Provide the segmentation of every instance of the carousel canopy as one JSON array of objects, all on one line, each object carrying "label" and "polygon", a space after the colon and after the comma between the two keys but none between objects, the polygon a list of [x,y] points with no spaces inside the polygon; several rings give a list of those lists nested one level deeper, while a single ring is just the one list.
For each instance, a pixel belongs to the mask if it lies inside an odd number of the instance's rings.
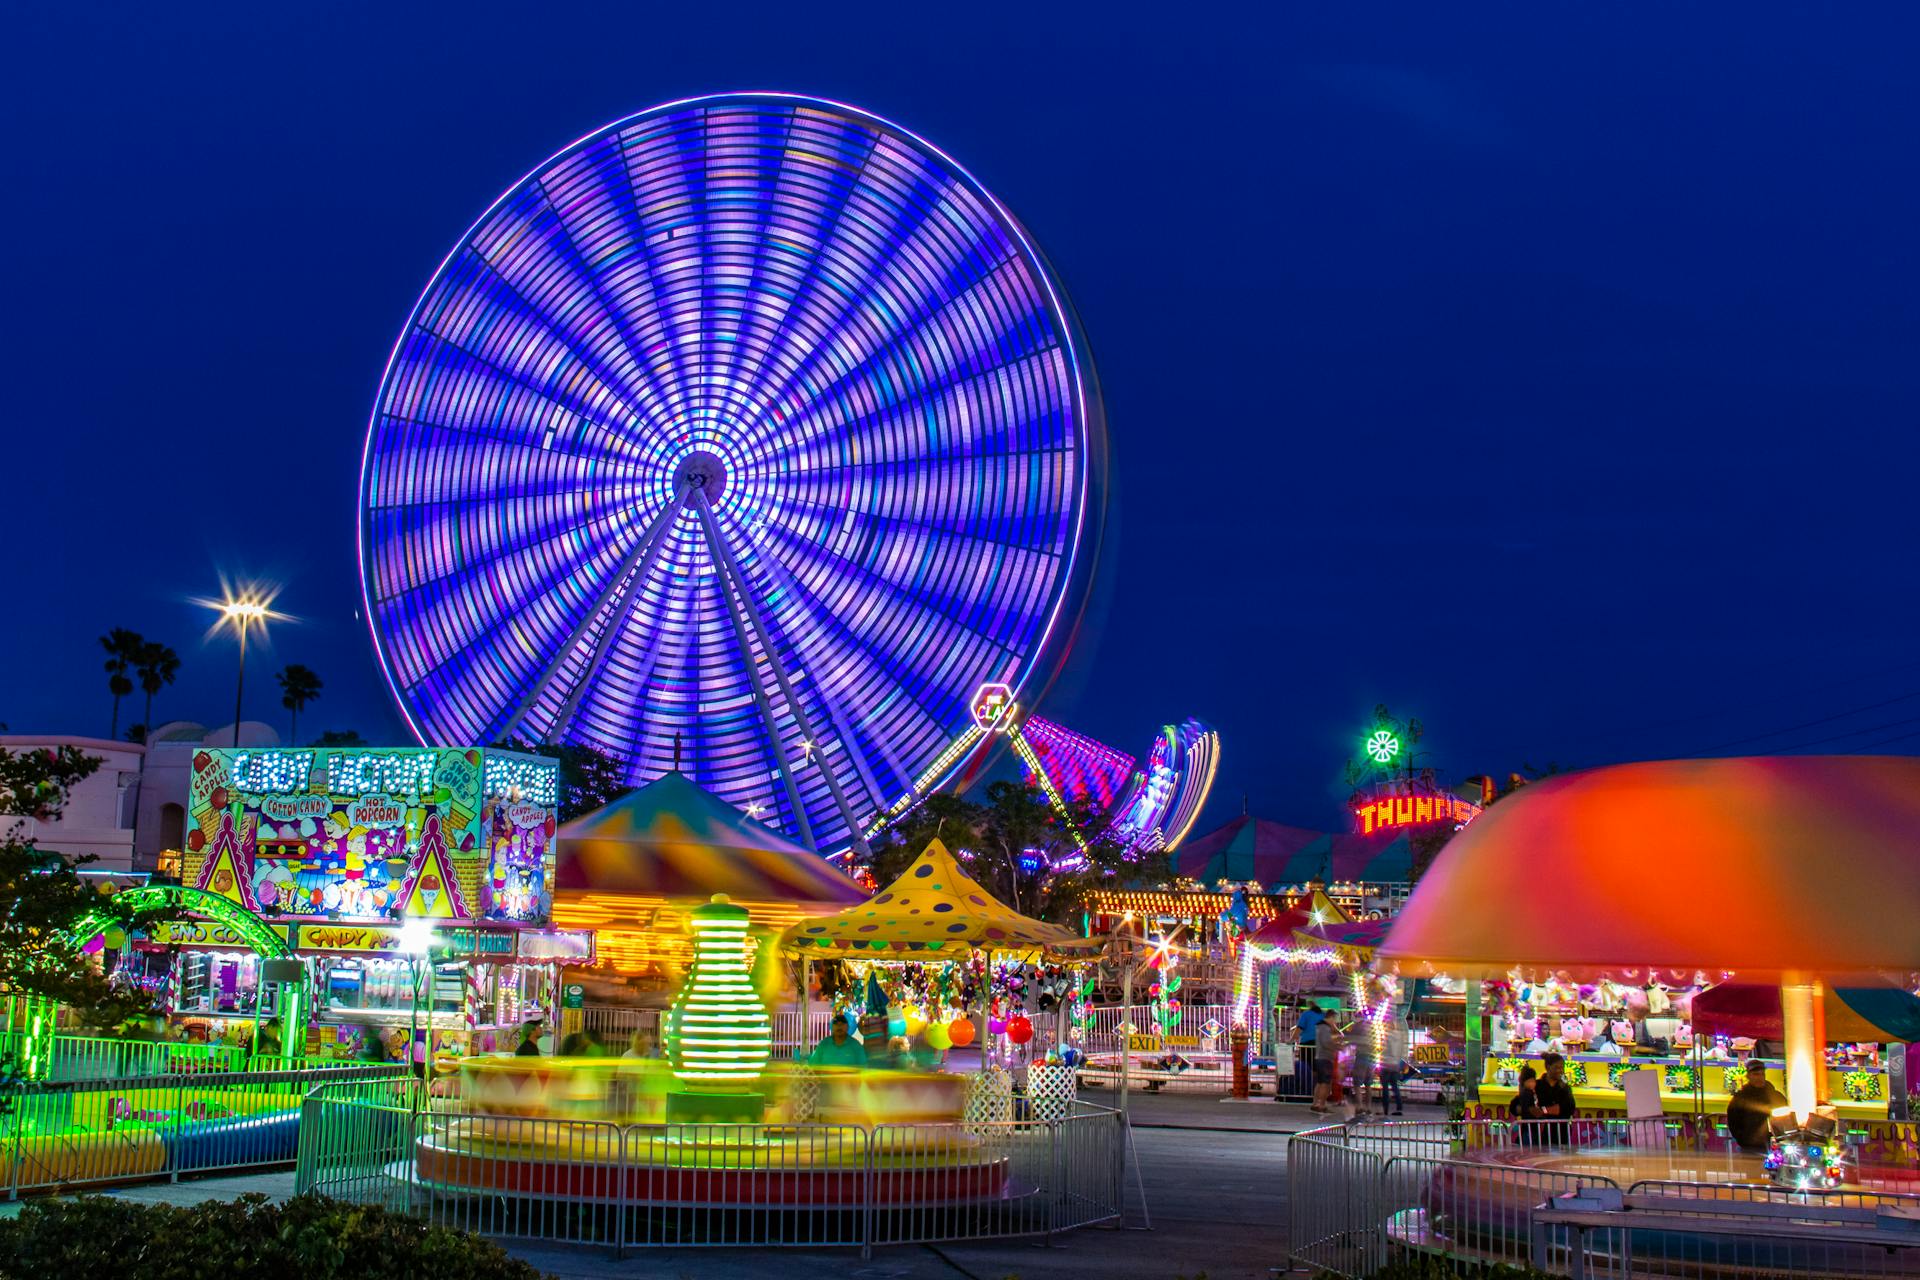
[{"label": "carousel canopy", "polygon": [[1348,883],[1394,883],[1407,881],[1411,865],[1411,847],[1404,834],[1382,833],[1368,836],[1316,832],[1242,815],[1203,836],[1184,843],[1175,860],[1179,873],[1203,884],[1255,881],[1265,885],[1302,884],[1312,880]]},{"label": "carousel canopy", "polygon": [[797,956],[877,958],[879,954],[962,953],[974,947],[1006,953],[1078,952],[1101,945],[1097,940],[1082,939],[1063,927],[1026,917],[997,901],[961,868],[943,844],[935,839],[899,878],[867,902],[835,915],[799,922],[781,935],[781,950]]},{"label": "carousel canopy", "polygon": [[607,806],[558,827],[558,895],[625,894],[706,901],[716,892],[741,901],[837,905],[860,901],[861,888],[818,856],[700,788],[677,772],[671,772]]},{"label": "carousel canopy", "polygon": [[1362,965],[1370,962],[1377,948],[1388,932],[1391,922],[1386,920],[1366,920],[1323,925],[1308,925],[1296,929],[1293,934],[1294,944],[1307,947],[1324,947],[1335,951],[1343,962]]},{"label": "carousel canopy", "polygon": [[[1823,1006],[1827,1040],[1848,1043],[1907,1043],[1920,1039],[1920,999],[1907,991],[1894,987],[1844,988],[1829,989]],[[1760,984],[1730,983],[1699,992],[1691,1001],[1690,1014],[1695,1030],[1708,1034],[1779,1040],[1783,1038],[1783,1015],[1779,988]]]},{"label": "carousel canopy", "polygon": [[1633,980],[1647,974],[1669,981],[1718,980],[1735,973],[1747,981],[1776,982],[1792,974],[1902,984],[1920,962],[1920,822],[1920,759],[1816,756],[1695,760],[1618,765],[1536,782],[1494,805],[1446,845],[1403,909],[1377,956],[1404,972],[1474,976],[1508,970]]}]

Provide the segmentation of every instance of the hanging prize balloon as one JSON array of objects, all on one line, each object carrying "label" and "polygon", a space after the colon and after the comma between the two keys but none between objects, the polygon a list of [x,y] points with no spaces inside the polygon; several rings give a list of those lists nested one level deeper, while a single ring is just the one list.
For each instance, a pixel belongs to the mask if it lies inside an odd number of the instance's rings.
[{"label": "hanging prize balloon", "polygon": [[1011,1041],[1016,1044],[1024,1044],[1031,1040],[1033,1035],[1033,1028],[1029,1019],[1023,1015],[1017,1015],[1007,1021],[1005,1025],[1005,1031]]},{"label": "hanging prize balloon", "polygon": [[945,1025],[952,1047],[964,1047],[974,1041],[976,1033],[973,1021],[965,1019],[957,1019]]},{"label": "hanging prize balloon", "polygon": [[943,1051],[951,1047],[954,1042],[947,1024],[934,1022],[925,1024],[925,1044],[930,1048],[937,1051]]},{"label": "hanging prize balloon", "polygon": [[927,1021],[917,1009],[907,1012],[904,1019],[905,1033],[911,1036],[919,1035],[928,1025]]},{"label": "hanging prize balloon", "polygon": [[990,1016],[987,1025],[989,1033],[997,1035],[1005,1033],[1008,1025],[1005,1019],[995,1016]]}]

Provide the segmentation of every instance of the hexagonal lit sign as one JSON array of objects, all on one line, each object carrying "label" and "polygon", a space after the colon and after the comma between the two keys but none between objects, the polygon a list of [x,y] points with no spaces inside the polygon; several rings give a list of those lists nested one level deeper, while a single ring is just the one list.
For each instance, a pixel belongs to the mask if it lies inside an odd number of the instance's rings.
[{"label": "hexagonal lit sign", "polygon": [[1004,683],[988,683],[982,685],[974,696],[970,709],[975,726],[987,732],[1001,732],[1007,727],[1009,715],[1013,707],[1013,692],[1010,686]]}]

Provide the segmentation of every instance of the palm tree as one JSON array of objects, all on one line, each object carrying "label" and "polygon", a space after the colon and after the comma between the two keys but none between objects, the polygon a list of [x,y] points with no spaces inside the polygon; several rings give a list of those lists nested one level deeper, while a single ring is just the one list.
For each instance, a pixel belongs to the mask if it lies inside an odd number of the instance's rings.
[{"label": "palm tree", "polygon": [[320,677],[310,669],[300,664],[289,664],[276,677],[283,692],[282,705],[291,712],[289,743],[297,742],[297,716],[307,703],[318,696],[323,686]]},{"label": "palm tree", "polygon": [[110,738],[118,739],[118,715],[120,699],[133,693],[134,684],[127,674],[131,663],[136,661],[140,650],[145,642],[139,634],[124,628],[116,627],[98,640],[107,655],[103,668],[109,677],[109,686],[113,699],[113,711]]},{"label": "palm tree", "polygon": [[136,674],[141,688],[145,694],[145,712],[143,725],[150,733],[152,725],[151,704],[153,696],[164,687],[174,682],[180,666],[180,656],[163,642],[142,642],[133,658]]}]

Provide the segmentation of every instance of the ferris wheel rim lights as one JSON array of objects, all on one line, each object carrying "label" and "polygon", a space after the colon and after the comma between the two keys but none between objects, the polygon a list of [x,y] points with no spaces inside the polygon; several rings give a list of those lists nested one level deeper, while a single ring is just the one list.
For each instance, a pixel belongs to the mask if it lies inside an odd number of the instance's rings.
[{"label": "ferris wheel rim lights", "polygon": [[[676,531],[689,509],[705,533],[709,580],[715,580],[733,620],[704,618],[716,633],[730,628],[740,640],[747,684],[762,686],[761,667],[771,665],[782,692],[778,698],[759,699],[764,731],[755,737],[751,709],[739,712],[738,678],[724,669],[714,687],[729,697],[727,726],[701,736],[726,776],[715,788],[759,804],[761,795],[771,794],[774,823],[821,847],[861,843],[867,814],[884,811],[902,789],[914,788],[927,764],[942,759],[964,716],[945,708],[972,691],[978,670],[991,670],[1017,688],[1036,678],[1056,658],[1062,620],[1084,595],[1083,538],[1091,525],[1098,465],[1092,369],[1070,303],[1045,256],[1006,206],[965,166],[921,135],[873,112],[831,99],[774,90],[690,96],[640,111],[585,133],[534,166],[492,201],[442,258],[411,308],[384,366],[362,449],[357,520],[358,567],[367,625],[382,675],[409,730],[423,742],[445,737],[454,723],[495,734],[577,741],[595,734],[590,743],[631,761],[630,779],[651,775],[652,729],[622,727],[655,704],[649,681],[662,643],[652,634],[671,611],[647,580],[662,545],[690,537]],[[620,413],[608,418],[579,411],[581,383],[567,389],[501,369],[488,369],[499,385],[490,390],[478,369],[488,342],[466,330],[443,332],[438,327],[447,308],[511,294],[511,286],[490,293],[455,276],[494,264],[484,237],[544,225],[555,242],[576,230],[545,185],[569,176],[589,198],[613,199],[612,172],[629,180],[636,209],[644,171],[635,155],[643,143],[660,149],[652,161],[671,177],[666,146],[684,135],[697,137],[697,156],[684,162],[708,164],[692,223],[692,248],[681,252],[701,261],[701,290],[709,290],[708,275],[728,253],[765,255],[778,197],[791,200],[801,213],[820,215],[816,256],[841,247],[841,225],[824,217],[822,196],[804,191],[768,194],[773,184],[755,188],[757,223],[730,230],[708,206],[732,190],[710,167],[734,160],[753,175],[766,173],[776,134],[800,156],[810,144],[849,155],[860,144],[870,148],[845,184],[835,216],[846,216],[856,200],[875,200],[895,185],[922,204],[903,206],[907,214],[879,230],[867,269],[879,271],[918,253],[951,272],[952,294],[906,293],[901,298],[919,308],[878,333],[859,357],[819,354],[845,333],[806,349],[788,324],[809,320],[796,294],[774,318],[748,313],[763,297],[759,280],[747,284],[733,339],[751,336],[760,344],[738,366],[715,362],[720,324],[702,300],[693,332],[702,354],[689,367],[698,378],[669,388],[697,407],[663,419],[657,406],[644,421],[633,409],[641,389],[661,398],[660,368],[624,346],[628,363],[593,367],[616,348],[557,324],[550,302],[508,304],[503,326],[517,326],[575,360]],[[1017,484],[1000,495],[1000,508],[951,501],[921,532],[953,581],[968,558],[1013,566],[993,569],[992,596],[1001,614],[981,614],[987,598],[954,597],[987,630],[930,631],[913,617],[887,619],[827,641],[796,634],[840,619],[824,594],[798,610],[779,604],[780,596],[805,592],[793,569],[801,555],[825,554],[825,542],[809,542],[783,528],[767,536],[767,518],[751,526],[725,508],[746,473],[767,485],[767,450],[797,447],[785,434],[789,423],[816,422],[806,448],[852,439],[854,453],[833,455],[848,478],[832,482],[874,494],[902,486],[902,466],[966,476],[954,467],[954,437],[922,449],[912,465],[884,452],[887,438],[876,436],[864,446],[878,455],[860,458],[858,436],[914,421],[941,395],[983,395],[969,380],[999,376],[1029,379],[1036,391],[1051,384],[1055,391],[970,422],[965,402],[957,401],[954,420],[990,449],[1012,449],[1023,465],[1047,458],[1047,471],[1033,470],[1030,489]],[[554,439],[553,413],[576,415],[567,424],[570,463],[619,453],[630,466],[624,479],[599,490],[596,514],[575,517],[558,497],[540,533],[607,538],[606,549],[627,545],[631,556],[611,573],[603,556],[593,576],[575,575],[570,602],[551,605],[541,618],[507,618],[508,603],[472,601],[474,572],[538,545],[533,527],[500,537],[475,560],[465,547],[436,553],[448,568],[430,577],[407,557],[431,562],[437,551],[417,547],[460,520],[476,498],[416,495],[404,467],[409,456],[421,456],[436,431],[446,454],[466,451],[468,468],[483,455],[497,461],[510,443],[506,434],[478,439],[478,429],[457,418],[409,418],[406,413],[431,393],[395,383],[403,369],[472,383],[448,394],[510,396],[537,403],[511,412],[548,416],[545,451]],[[983,314],[966,355],[947,356],[931,382],[888,384],[897,396],[865,411],[826,405],[789,377],[783,387],[724,380],[733,373],[759,380],[791,357],[798,369],[813,361],[837,376],[859,380],[885,374],[902,351],[945,339],[943,312],[957,302],[999,308]],[[915,609],[939,618],[945,585],[927,588],[925,578],[902,579],[920,594],[904,594],[870,564],[859,592],[836,592],[870,610]],[[573,664],[572,693],[534,688],[524,702],[501,705],[498,690],[526,677],[526,655],[541,646],[552,658],[554,675]],[[889,496],[854,501],[844,512],[848,529],[859,516],[868,542],[898,540],[897,513]],[[642,641],[650,647],[637,683],[608,694],[602,675]],[[807,509],[804,519],[819,522],[840,512],[795,488],[764,499],[774,508]],[[676,482],[698,469],[691,500],[683,486],[664,507],[657,499],[658,465],[637,456],[644,448],[661,457]],[[909,651],[930,649],[952,634],[970,637],[963,661],[935,667],[921,651],[918,672]],[[632,214],[634,251],[648,268],[666,259],[642,213]],[[601,312],[614,330],[636,323],[633,296],[601,294]],[[701,652],[665,674],[702,681],[732,661]],[[576,297],[606,279],[599,263],[589,266],[580,254],[578,280],[561,280],[554,296]],[[886,726],[870,722],[882,713],[913,720],[916,736],[888,757]],[[803,287],[822,291],[840,268],[809,256],[794,270]],[[708,715],[708,686],[704,683],[682,687],[676,698]],[[745,431],[746,457],[730,456],[715,433]],[[880,676],[857,678],[841,674],[857,658],[889,668]],[[803,798],[793,777],[816,772],[833,794],[828,804],[811,781]],[[672,302],[647,294],[648,319],[668,323]],[[649,424],[688,431],[677,439],[631,436]],[[837,327],[867,302],[862,294],[828,317]],[[987,297],[1003,275],[1029,294]],[[484,625],[449,615],[492,605]],[[874,276],[854,283],[871,294],[897,281]],[[946,241],[947,226],[973,205],[973,219]],[[788,560],[766,546],[766,537],[789,537]],[[456,687],[470,678],[495,681],[495,690]],[[538,224],[531,193],[537,192],[551,221]],[[668,373],[686,381],[676,353],[667,353]],[[788,396],[789,401],[753,399],[756,388]],[[518,678],[500,662],[502,653],[521,663]],[[716,516],[733,521],[729,537],[717,532]],[[799,757],[788,757],[789,736],[805,746]],[[793,733],[787,726],[804,719],[810,732]],[[564,644],[556,627],[577,627]],[[903,269],[898,278],[932,288]],[[769,708],[769,701],[784,704],[784,717]],[[601,592],[590,608],[579,609],[596,590]],[[921,485],[955,482],[937,475]],[[756,759],[766,766],[750,784]],[[414,628],[445,627],[432,635]],[[816,825],[828,839],[813,840]],[[646,520],[645,537],[632,540]]]}]

